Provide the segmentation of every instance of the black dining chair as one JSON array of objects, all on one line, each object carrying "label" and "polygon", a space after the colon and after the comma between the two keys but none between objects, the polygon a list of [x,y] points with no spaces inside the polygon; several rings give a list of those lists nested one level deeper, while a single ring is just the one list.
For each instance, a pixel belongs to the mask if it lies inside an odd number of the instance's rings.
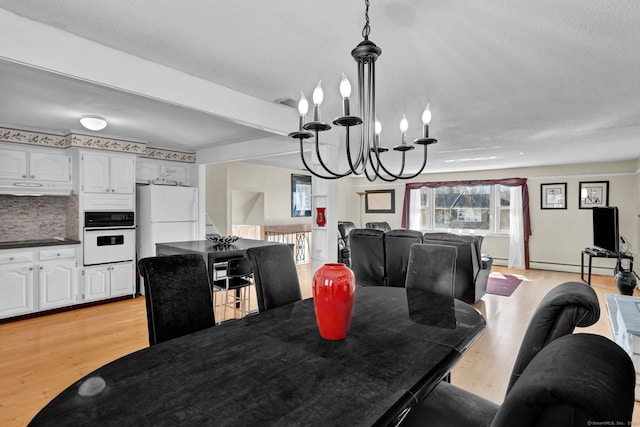
[{"label": "black dining chair", "polygon": [[442,245],[413,243],[410,248],[405,285],[406,289],[415,288],[421,288],[437,294],[453,298],[454,294],[455,279],[457,252],[457,248],[453,246]]},{"label": "black dining chair", "polygon": [[631,358],[620,346],[603,336],[591,334],[574,334],[561,337],[542,349],[531,361],[496,412],[490,425],[494,427],[561,427],[607,425],[626,426],[631,425],[634,405],[635,371]]},{"label": "black dining chair", "polygon": [[397,229],[385,232],[383,237],[385,257],[386,285],[396,287],[405,287],[407,269],[411,246],[416,243],[422,243],[423,235],[421,231],[405,229]]},{"label": "black dining chair", "polygon": [[[530,321],[522,341],[512,372],[506,394],[507,397],[529,364],[544,347],[560,337],[572,334],[576,327],[586,327],[594,324],[600,318],[600,307],[596,293],[590,286],[579,282],[565,282],[550,290],[539,303]],[[480,396],[446,382],[441,382],[410,414],[403,425],[410,426],[424,425],[426,419],[429,425],[438,426],[477,426],[490,425],[500,406]]]},{"label": "black dining chair", "polygon": [[145,287],[145,299],[149,338],[149,344],[153,345],[216,325],[212,303],[212,295],[209,280],[209,276],[203,256],[193,254],[185,254],[143,258],[138,263],[139,270]]},{"label": "black dining chair", "polygon": [[259,310],[261,312],[297,301],[302,299],[301,290],[292,249],[289,245],[279,244],[247,249],[247,256],[251,262],[253,271]]}]

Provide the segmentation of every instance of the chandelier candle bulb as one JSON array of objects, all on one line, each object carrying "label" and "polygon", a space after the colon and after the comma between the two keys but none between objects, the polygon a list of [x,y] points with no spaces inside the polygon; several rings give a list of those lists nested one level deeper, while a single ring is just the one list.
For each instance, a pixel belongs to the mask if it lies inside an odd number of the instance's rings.
[{"label": "chandelier candle bulb", "polygon": [[406,118],[405,114],[403,114],[400,124],[401,136],[402,140],[402,144],[406,144],[406,132],[408,129],[408,122]]},{"label": "chandelier candle bulb", "polygon": [[431,104],[427,104],[427,105],[422,115],[423,129],[423,138],[428,138],[429,134],[428,126],[431,120],[432,115],[429,106]]},{"label": "chandelier candle bulb", "polygon": [[298,105],[298,111],[300,115],[300,126],[299,124],[300,129],[298,129],[302,132],[303,128],[304,123],[305,125],[306,115],[308,111],[308,102],[306,98],[302,92],[301,91],[301,96]]},{"label": "chandelier candle bulb", "polygon": [[341,81],[339,86],[341,95],[343,98],[343,116],[350,116],[350,102],[349,98],[351,93],[351,86],[349,81],[346,77],[344,73],[342,73]]},{"label": "chandelier candle bulb", "polygon": [[320,114],[319,110],[320,106],[323,101],[323,91],[321,87],[321,81],[319,81],[314,91],[312,96],[314,105],[314,121],[317,121],[316,122],[320,121]]},{"label": "chandelier candle bulb", "polygon": [[382,128],[382,126],[379,120],[377,119],[375,120],[374,129],[375,134],[374,141],[374,147],[376,147],[377,148],[380,144],[380,136]]}]

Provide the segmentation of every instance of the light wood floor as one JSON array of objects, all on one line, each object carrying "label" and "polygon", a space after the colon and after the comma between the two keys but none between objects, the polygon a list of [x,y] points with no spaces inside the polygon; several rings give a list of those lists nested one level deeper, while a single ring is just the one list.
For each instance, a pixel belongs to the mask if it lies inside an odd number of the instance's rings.
[{"label": "light wood floor", "polygon": [[[148,341],[144,298],[138,298],[0,325],[0,427],[24,426],[48,402],[64,389],[86,374],[115,359],[147,346]],[[544,294],[555,285],[567,281],[579,281],[579,274],[531,270],[511,270],[494,266],[494,271],[523,275],[526,279],[510,298],[487,294],[476,306],[486,317],[488,326],[484,334],[468,351],[454,369],[452,375],[453,383],[498,403],[502,401],[513,362],[531,314]],[[612,277],[594,276],[592,285],[599,295],[602,313],[601,318],[594,326],[578,330],[612,337],[606,313],[604,293],[617,293]],[[310,296],[310,283],[306,279],[302,285],[304,297]],[[634,421],[640,421],[640,406],[636,403]]]}]

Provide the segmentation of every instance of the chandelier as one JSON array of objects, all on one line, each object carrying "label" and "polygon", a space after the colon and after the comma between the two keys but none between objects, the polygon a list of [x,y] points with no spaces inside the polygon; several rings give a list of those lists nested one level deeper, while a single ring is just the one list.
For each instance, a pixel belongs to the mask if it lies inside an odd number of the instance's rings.
[{"label": "chandelier", "polygon": [[[404,114],[400,123],[401,142],[392,149],[401,154],[401,166],[396,173],[382,163],[382,158],[389,149],[380,144],[381,125],[376,116],[375,103],[375,61],[383,51],[368,38],[370,33],[369,16],[369,0],[365,0],[365,23],[362,33],[363,40],[352,50],[351,54],[357,63],[358,73],[358,106],[360,116],[351,115],[350,106],[351,85],[343,72],[340,87],[340,93],[343,99],[342,104],[343,115],[334,119],[332,124],[345,128],[346,154],[349,169],[344,172],[334,172],[327,165],[320,152],[319,133],[330,130],[332,125],[321,121],[320,106],[323,100],[323,92],[319,81],[312,95],[313,107],[313,121],[305,122],[309,104],[303,93],[298,104],[299,120],[299,130],[291,133],[287,136],[299,140],[300,155],[305,168],[313,175],[322,179],[336,179],[352,175],[365,175],[370,182],[379,179],[390,182],[400,179],[411,179],[423,172],[427,162],[427,146],[436,143],[437,139],[429,138],[429,123],[431,119],[431,112],[428,103],[422,115],[423,127],[422,137],[415,140],[410,145],[406,141],[406,134],[408,127],[408,122]],[[421,166],[416,173],[404,175],[406,156],[408,152],[415,149],[417,145],[423,145],[423,157]],[[305,158],[303,142],[313,137],[318,162],[322,170],[318,172],[311,168]],[[350,127],[362,125],[357,150],[353,154],[350,138]]]}]

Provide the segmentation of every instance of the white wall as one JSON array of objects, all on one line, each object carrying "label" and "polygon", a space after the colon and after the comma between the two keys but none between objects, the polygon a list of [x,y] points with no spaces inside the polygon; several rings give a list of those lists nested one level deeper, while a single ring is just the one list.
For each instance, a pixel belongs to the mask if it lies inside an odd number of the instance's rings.
[{"label": "white wall", "polygon": [[[298,170],[294,170],[262,166],[239,162],[237,163],[212,164],[206,165],[206,200],[207,212],[221,232],[227,234],[231,234],[234,201],[232,200],[233,194],[241,195],[261,193],[265,196],[263,200],[264,210],[264,225],[283,225],[311,223],[311,217],[291,217],[291,174],[305,174]],[[241,207],[241,200],[234,204]]]}]

